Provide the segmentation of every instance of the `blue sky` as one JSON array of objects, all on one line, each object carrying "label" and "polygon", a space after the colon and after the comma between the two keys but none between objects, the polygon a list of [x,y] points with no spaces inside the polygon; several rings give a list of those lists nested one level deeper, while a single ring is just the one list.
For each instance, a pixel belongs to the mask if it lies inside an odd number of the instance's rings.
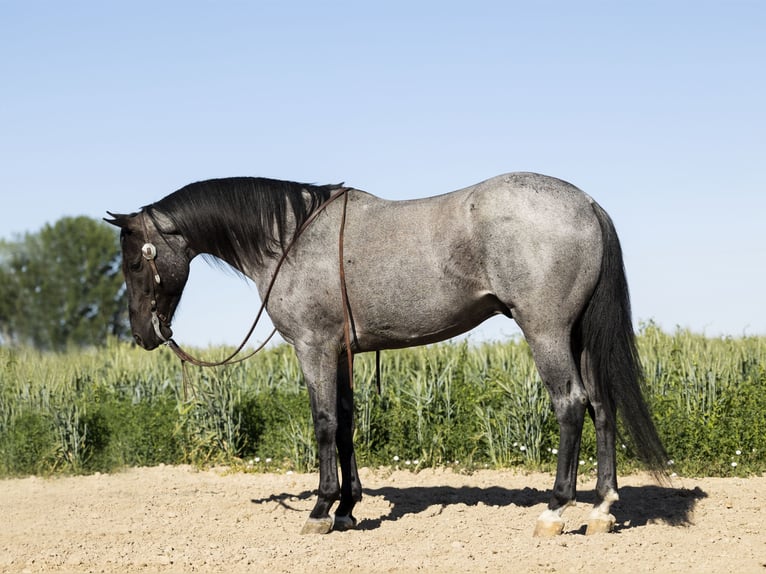
[{"label": "blue sky", "polygon": [[[9,238],[67,215],[103,216],[105,211],[130,212],[192,181],[213,177],[253,175],[320,183],[340,181],[390,199],[421,197],[456,189],[508,171],[537,171],[571,181],[595,198],[612,215],[623,243],[636,323],[652,319],[670,331],[679,326],[713,335],[766,334],[766,109],[766,4],[760,1],[524,2],[509,1],[265,2],[53,2],[0,0],[0,237]],[[197,261],[174,325],[178,342],[194,345],[237,343],[260,302],[254,288],[240,279]],[[472,337],[499,338],[518,332],[507,319],[492,319]]]}]

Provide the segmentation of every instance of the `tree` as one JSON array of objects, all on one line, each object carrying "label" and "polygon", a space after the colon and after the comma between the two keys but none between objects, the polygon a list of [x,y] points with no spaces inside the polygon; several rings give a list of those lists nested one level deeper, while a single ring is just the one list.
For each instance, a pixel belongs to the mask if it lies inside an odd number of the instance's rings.
[{"label": "tree", "polygon": [[13,311],[17,305],[17,291],[13,285],[13,277],[9,270],[5,267],[5,254],[8,250],[8,245],[4,242],[0,241],[0,342],[10,338],[10,332],[9,332]]},{"label": "tree", "polygon": [[118,236],[112,228],[102,222],[84,216],[63,218],[52,225],[46,224],[39,233],[24,235],[19,241],[0,243],[0,335],[4,341],[32,344],[43,349],[61,350],[70,345],[84,346],[101,344],[109,336],[126,337],[129,333],[126,293],[120,266],[120,252]]}]

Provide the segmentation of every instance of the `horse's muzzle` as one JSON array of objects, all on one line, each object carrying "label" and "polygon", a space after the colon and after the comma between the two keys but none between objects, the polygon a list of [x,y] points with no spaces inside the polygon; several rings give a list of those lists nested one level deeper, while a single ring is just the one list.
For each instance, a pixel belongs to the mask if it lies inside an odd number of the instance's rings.
[{"label": "horse's muzzle", "polygon": [[146,350],[152,350],[165,343],[173,336],[172,329],[164,323],[159,323],[151,330],[143,334],[136,331],[133,332],[133,338],[137,345]]}]

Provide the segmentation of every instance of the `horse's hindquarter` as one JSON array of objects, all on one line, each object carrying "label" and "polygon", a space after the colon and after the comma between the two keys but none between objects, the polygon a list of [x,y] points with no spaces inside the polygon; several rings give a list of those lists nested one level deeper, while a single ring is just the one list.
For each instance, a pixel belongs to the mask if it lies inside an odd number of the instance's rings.
[{"label": "horse's hindquarter", "polygon": [[589,197],[577,188],[561,180],[536,174],[521,173],[502,176],[483,182],[475,193],[477,205],[481,205],[479,218],[481,222],[478,235],[484,246],[486,266],[491,290],[510,307],[515,318],[523,317],[530,322],[556,322],[561,326],[571,325],[581,313],[598,281],[602,255],[602,234]]}]

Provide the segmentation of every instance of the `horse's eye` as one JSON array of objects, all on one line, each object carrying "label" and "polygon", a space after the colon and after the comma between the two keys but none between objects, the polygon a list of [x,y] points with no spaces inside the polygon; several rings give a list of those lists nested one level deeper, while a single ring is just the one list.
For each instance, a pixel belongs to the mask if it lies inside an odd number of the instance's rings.
[{"label": "horse's eye", "polygon": [[142,264],[141,260],[129,264],[129,269],[134,272],[138,271],[142,268]]}]

